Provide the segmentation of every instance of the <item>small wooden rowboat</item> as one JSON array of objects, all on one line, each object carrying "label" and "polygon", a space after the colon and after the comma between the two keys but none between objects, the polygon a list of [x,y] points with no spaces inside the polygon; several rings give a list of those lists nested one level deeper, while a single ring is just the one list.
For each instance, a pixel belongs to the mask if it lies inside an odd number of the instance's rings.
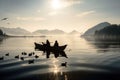
[{"label": "small wooden rowboat", "polygon": [[59,52],[64,51],[67,46],[68,45],[58,46],[59,47],[53,46],[48,46],[45,44],[40,44],[35,42],[34,45],[35,43],[35,50],[46,51],[55,52]]}]

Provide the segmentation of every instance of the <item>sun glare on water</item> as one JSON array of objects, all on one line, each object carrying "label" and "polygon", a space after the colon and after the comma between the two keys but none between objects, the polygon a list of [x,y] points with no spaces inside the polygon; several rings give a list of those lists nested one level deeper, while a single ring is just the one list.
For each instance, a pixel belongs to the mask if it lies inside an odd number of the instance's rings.
[{"label": "sun glare on water", "polygon": [[51,4],[53,9],[60,9],[62,6],[60,0],[52,0]]}]

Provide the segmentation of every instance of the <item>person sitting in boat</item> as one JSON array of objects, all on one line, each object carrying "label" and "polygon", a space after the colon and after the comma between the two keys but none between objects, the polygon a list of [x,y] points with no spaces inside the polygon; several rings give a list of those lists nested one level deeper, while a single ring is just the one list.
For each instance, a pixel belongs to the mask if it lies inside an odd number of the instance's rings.
[{"label": "person sitting in boat", "polygon": [[46,43],[47,47],[50,47],[50,43],[49,40],[46,40]]},{"label": "person sitting in boat", "polygon": [[54,44],[54,47],[58,47],[59,45],[57,39]]}]

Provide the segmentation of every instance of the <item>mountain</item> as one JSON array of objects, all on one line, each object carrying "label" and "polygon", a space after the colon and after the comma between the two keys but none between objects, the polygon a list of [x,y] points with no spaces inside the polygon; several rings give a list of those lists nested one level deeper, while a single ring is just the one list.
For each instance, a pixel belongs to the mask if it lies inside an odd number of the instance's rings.
[{"label": "mountain", "polygon": [[1,30],[5,33],[9,35],[13,35],[17,36],[24,35],[29,35],[32,34],[28,31],[24,29],[17,27],[19,28],[10,28],[0,27]]},{"label": "mountain", "polygon": [[80,34],[78,31],[74,30],[69,33],[71,35],[75,35]]},{"label": "mountain", "polygon": [[120,42],[120,25],[114,24],[115,25],[111,25],[104,28],[95,32],[95,37],[96,39],[109,40],[119,40]]},{"label": "mountain", "polygon": [[53,30],[52,31],[51,29],[50,34],[65,34],[65,32],[61,30],[57,29]]},{"label": "mountain", "polygon": [[46,29],[42,30],[37,30],[31,33],[40,35],[43,34],[48,34],[50,32]]},{"label": "mountain", "polygon": [[65,34],[65,32],[61,30],[57,29],[51,30],[43,29],[45,30],[38,30],[33,32],[33,34],[42,35],[56,35],[61,34]]},{"label": "mountain", "polygon": [[82,36],[93,36],[96,30],[98,30],[102,29],[107,26],[110,26],[111,24],[107,22],[102,22],[104,23],[101,23],[87,30]]}]

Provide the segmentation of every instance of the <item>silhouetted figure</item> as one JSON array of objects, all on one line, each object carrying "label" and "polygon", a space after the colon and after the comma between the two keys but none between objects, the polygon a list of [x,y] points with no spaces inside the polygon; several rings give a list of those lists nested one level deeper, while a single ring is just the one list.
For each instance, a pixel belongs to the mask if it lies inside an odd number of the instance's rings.
[{"label": "silhouetted figure", "polygon": [[29,60],[28,63],[29,64],[35,63],[34,62],[34,58],[33,60]]},{"label": "silhouetted figure", "polygon": [[8,54],[4,54],[7,56],[9,56],[9,53],[6,53]]},{"label": "silhouetted figure", "polygon": [[18,59],[19,59],[19,55],[18,55],[16,56],[14,57]]},{"label": "silhouetted figure", "polygon": [[54,47],[58,47],[59,45],[57,39],[54,44]]},{"label": "silhouetted figure", "polygon": [[49,40],[46,40],[45,51],[44,52],[50,51],[50,44]]},{"label": "silhouetted figure", "polygon": [[61,63],[61,66],[65,66],[66,67],[67,66],[67,62],[63,62],[65,63]]},{"label": "silhouetted figure", "polygon": [[49,40],[46,40],[46,43],[47,47],[50,47],[50,43]]},{"label": "silhouetted figure", "polygon": [[53,47],[53,51],[55,54],[56,59],[59,55],[59,51],[60,51],[59,45],[57,41],[58,40],[56,40]]},{"label": "silhouetted figure", "polygon": [[4,59],[3,55],[1,58],[0,56],[0,60],[3,60]]},{"label": "silhouetted figure", "polygon": [[39,56],[35,55],[35,58],[39,58]]}]

